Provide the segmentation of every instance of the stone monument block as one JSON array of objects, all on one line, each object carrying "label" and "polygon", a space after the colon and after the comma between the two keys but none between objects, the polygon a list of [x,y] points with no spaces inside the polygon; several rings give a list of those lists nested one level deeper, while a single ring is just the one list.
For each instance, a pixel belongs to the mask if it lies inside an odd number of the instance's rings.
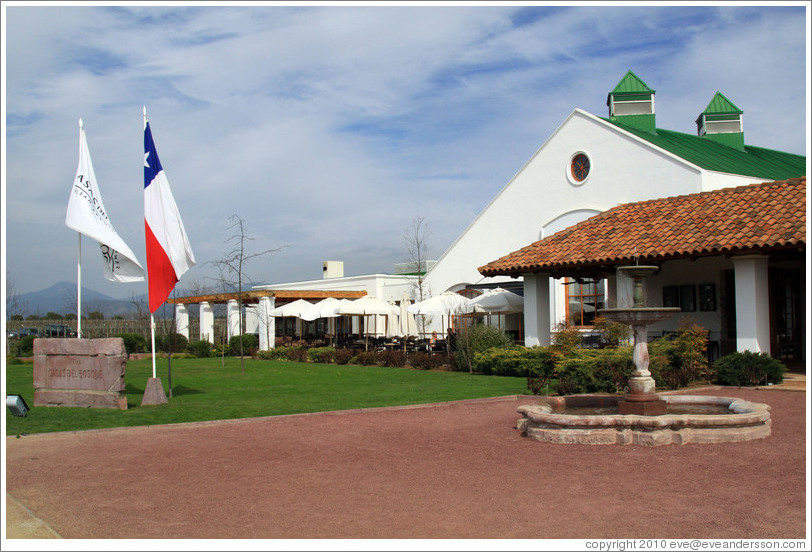
[{"label": "stone monument block", "polygon": [[84,339],[50,338],[36,338],[34,342],[34,365],[33,370],[34,406],[59,406],[127,409],[127,401],[124,393],[125,385],[125,373],[127,356],[123,338]]}]

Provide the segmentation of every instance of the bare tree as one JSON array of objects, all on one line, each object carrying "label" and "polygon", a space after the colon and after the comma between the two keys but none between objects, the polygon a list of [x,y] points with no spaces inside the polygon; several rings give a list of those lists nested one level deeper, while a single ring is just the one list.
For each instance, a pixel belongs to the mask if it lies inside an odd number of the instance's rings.
[{"label": "bare tree", "polygon": [[26,310],[25,306],[22,301],[14,283],[9,277],[8,272],[6,274],[6,312],[7,320],[11,318],[14,315],[23,315],[23,311]]},{"label": "bare tree", "polygon": [[230,217],[231,225],[228,229],[234,233],[224,242],[232,247],[222,259],[212,262],[219,270],[219,280],[225,291],[236,292],[238,305],[239,342],[240,346],[241,368],[241,373],[244,374],[243,325],[243,280],[252,283],[244,271],[244,265],[250,260],[266,254],[278,251],[282,248],[269,249],[251,254],[246,251],[246,242],[254,239],[246,236],[244,219],[235,214]]},{"label": "bare tree", "polygon": [[[428,251],[428,238],[431,234],[428,224],[423,217],[417,216],[403,234],[403,239],[408,255],[407,262],[414,267],[413,270],[417,277],[412,283],[413,296],[415,301],[423,301],[431,296],[430,286],[425,281],[425,275],[427,271]],[[426,326],[432,323],[431,317],[420,316],[421,335],[426,333]]]}]

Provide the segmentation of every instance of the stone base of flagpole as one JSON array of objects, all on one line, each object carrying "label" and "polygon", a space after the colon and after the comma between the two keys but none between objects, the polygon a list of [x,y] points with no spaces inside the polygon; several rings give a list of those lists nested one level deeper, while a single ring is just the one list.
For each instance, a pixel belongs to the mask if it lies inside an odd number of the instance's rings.
[{"label": "stone base of flagpole", "polygon": [[168,403],[168,401],[160,379],[161,378],[149,378],[147,384],[141,404],[141,406],[164,404]]}]

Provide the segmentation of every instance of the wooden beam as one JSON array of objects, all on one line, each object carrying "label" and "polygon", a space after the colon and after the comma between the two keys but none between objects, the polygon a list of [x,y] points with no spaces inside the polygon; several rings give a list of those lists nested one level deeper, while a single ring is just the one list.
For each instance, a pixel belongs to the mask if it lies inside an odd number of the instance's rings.
[{"label": "wooden beam", "polygon": [[[323,299],[329,297],[340,299],[356,299],[367,295],[366,291],[324,290],[254,290],[242,292],[242,304],[250,304],[257,303],[261,297],[274,297],[278,299]],[[237,300],[237,292],[229,293],[210,294],[190,296],[166,299],[169,304],[195,304],[203,302],[218,304],[226,303],[230,300]]]}]

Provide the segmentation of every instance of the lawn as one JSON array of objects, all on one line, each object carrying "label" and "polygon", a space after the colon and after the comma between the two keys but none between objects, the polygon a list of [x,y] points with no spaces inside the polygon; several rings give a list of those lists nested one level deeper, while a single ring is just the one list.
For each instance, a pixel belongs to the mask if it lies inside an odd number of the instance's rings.
[{"label": "lawn", "polygon": [[[128,410],[55,407],[34,407],[33,402],[33,364],[11,365],[6,366],[6,392],[23,396],[30,409],[26,417],[13,416],[6,408],[6,434],[10,435],[189,422],[401,405],[523,394],[527,392],[526,378],[473,375],[467,373],[428,371],[386,367],[304,363],[284,361],[245,360],[245,375],[241,374],[240,359],[226,358],[224,367],[220,358],[194,359],[172,359],[172,378],[173,396],[166,405],[140,406],[147,380],[152,374],[151,359],[128,361],[125,375]],[[167,360],[158,358],[157,370],[168,396]]]}]

